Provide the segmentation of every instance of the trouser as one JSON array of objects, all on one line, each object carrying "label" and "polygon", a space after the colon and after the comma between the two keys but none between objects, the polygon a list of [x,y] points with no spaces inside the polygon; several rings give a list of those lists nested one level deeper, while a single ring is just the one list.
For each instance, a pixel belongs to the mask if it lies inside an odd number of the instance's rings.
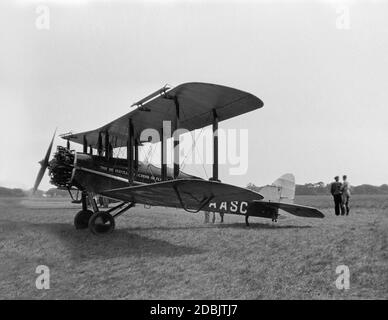
[{"label": "trouser", "polygon": [[[212,215],[212,223],[215,223],[216,221],[216,212],[213,212]],[[224,213],[221,213],[220,211],[219,216],[220,214],[220,220],[221,218],[220,222],[223,223],[224,221]]]},{"label": "trouser", "polygon": [[209,218],[210,212],[209,211],[205,211],[204,214],[204,223],[209,223]]},{"label": "trouser", "polygon": [[349,213],[349,197],[350,199],[349,195],[343,195],[342,203],[344,207],[344,210],[347,216]]},{"label": "trouser", "polygon": [[335,194],[334,196],[333,194],[335,206],[335,215],[340,215],[340,211],[341,213],[341,210],[343,215],[342,204],[342,195],[340,194]]}]

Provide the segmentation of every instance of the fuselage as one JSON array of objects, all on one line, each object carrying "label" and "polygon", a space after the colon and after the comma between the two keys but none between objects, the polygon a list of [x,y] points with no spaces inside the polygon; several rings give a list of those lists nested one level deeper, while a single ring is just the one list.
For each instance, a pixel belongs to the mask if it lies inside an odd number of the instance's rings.
[{"label": "fuselage", "polygon": [[[129,182],[128,167],[127,159],[115,158],[106,159],[105,157],[83,153],[71,153],[63,148],[59,148],[54,158],[54,161],[50,162],[50,171],[51,181],[54,185],[63,187],[64,180],[68,187],[74,186],[82,190],[96,194],[99,194],[105,190],[123,188],[135,185],[150,184],[162,181],[161,169],[151,164],[139,161],[134,171],[132,183]],[[267,207],[260,205],[260,202],[252,201],[237,200],[233,201],[210,202],[201,210],[206,211],[231,214],[257,216],[271,218],[277,213],[277,209]],[[203,179],[180,171],[178,179]],[[168,168],[166,180],[173,180],[173,169]],[[64,172],[63,167],[69,168]]]}]

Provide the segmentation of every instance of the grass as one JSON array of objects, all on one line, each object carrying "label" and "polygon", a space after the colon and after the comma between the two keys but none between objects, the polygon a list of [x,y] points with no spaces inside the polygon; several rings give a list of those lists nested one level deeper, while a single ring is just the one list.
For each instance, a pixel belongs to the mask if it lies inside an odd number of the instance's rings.
[{"label": "grass", "polygon": [[[388,224],[388,196],[354,196],[351,200],[351,211],[349,217],[334,217],[332,199],[326,196],[298,196],[297,203],[319,207],[326,215],[326,219],[310,219],[294,218],[280,219],[278,223],[258,218],[250,218],[251,227],[246,229],[243,217],[225,215],[225,224],[203,225],[203,214],[189,214],[176,209],[135,207],[128,213],[117,219],[115,232],[109,236],[96,237],[87,230],[76,231],[72,224],[75,213],[79,210],[78,206],[54,199],[41,200],[27,199],[0,199],[0,298],[7,299],[232,299],[388,299],[388,250],[387,246]],[[39,265],[47,265],[50,269],[50,290],[37,290],[35,286],[35,268]],[[350,270],[350,289],[345,291],[336,289],[336,266],[346,264]]]}]

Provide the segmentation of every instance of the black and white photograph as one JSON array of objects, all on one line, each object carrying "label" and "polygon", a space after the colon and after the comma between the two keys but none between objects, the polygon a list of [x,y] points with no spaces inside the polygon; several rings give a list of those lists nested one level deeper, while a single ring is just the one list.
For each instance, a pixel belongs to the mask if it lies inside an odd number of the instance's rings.
[{"label": "black and white photograph", "polygon": [[265,300],[388,300],[388,2],[383,0],[130,0],[1,0],[0,5],[0,300],[120,300],[144,302],[137,305],[144,319],[211,318],[242,318],[244,302],[255,301],[257,307]]}]

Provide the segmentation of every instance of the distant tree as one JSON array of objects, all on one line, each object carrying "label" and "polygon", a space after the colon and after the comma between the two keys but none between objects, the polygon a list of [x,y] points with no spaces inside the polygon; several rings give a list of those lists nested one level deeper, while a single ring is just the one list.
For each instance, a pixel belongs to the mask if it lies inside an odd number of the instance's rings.
[{"label": "distant tree", "polygon": [[388,184],[384,184],[380,186],[380,190],[385,194],[388,194]]},{"label": "distant tree", "polygon": [[25,192],[21,189],[18,188],[14,189],[7,188],[3,187],[0,187],[0,196],[7,197],[22,197],[26,196]]},{"label": "distant tree", "polygon": [[51,197],[69,197],[69,194],[67,190],[61,190],[56,188],[52,188],[45,192],[46,196]]},{"label": "distant tree", "polygon": [[247,188],[247,189],[251,189],[250,190],[258,192],[261,188],[262,187],[259,187],[252,183],[248,183]]},{"label": "distant tree", "polygon": [[321,182],[317,182],[319,183],[307,183],[303,185],[296,185],[296,195],[313,195],[324,194],[328,194],[328,189],[325,183]]},{"label": "distant tree", "polygon": [[388,194],[388,186],[385,184],[381,186],[380,187],[367,184],[363,184],[358,186],[352,187],[351,192],[354,194]]}]

